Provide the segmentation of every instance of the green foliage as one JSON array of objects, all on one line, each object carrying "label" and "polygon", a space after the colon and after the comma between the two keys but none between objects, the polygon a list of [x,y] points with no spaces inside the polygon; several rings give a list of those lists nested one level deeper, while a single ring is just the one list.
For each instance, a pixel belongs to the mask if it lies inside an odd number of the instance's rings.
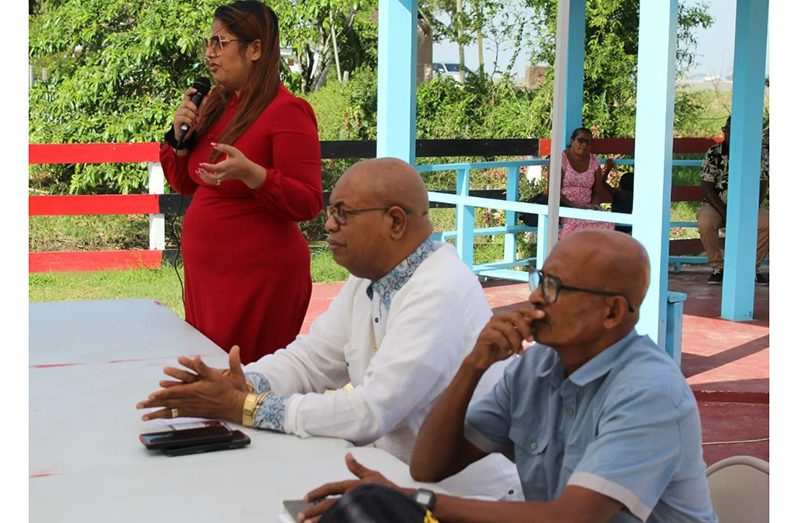
[{"label": "green foliage", "polygon": [[[30,143],[148,142],[161,140],[183,91],[198,75],[206,75],[201,40],[208,31],[216,8],[223,3],[218,0],[200,0],[188,3],[165,0],[141,0],[137,2],[118,0],[42,0],[33,7],[30,22],[29,56],[36,80],[30,91]],[[281,17],[282,44],[301,51],[300,59],[311,57],[317,65],[303,69],[301,87],[319,88],[334,57],[324,46],[331,48],[330,17],[332,13],[342,68],[350,71],[363,64],[373,68],[376,64],[376,23],[369,17],[376,5],[375,0],[352,4],[341,0],[296,1],[283,0],[270,3]],[[46,192],[50,189],[75,193],[118,193],[141,192],[146,185],[146,170],[140,165],[80,165],[33,166],[30,170],[33,190]]]},{"label": "green foliage", "polygon": [[363,66],[356,70],[346,87],[344,94],[347,105],[345,110],[342,131],[342,139],[357,140],[376,140],[377,116],[377,69]]},{"label": "green foliage", "polygon": [[[635,127],[636,77],[638,50],[639,0],[588,0],[586,13],[584,99],[582,114],[586,126],[592,128],[596,136],[633,136]],[[681,3],[678,8],[677,68],[680,72],[688,69],[695,59],[695,28],[708,27],[712,22],[706,3],[700,2],[690,6]],[[529,7],[533,9],[533,25],[541,29],[532,54],[532,62],[554,64],[557,7],[551,0],[526,0]],[[550,133],[553,73],[551,68],[542,91],[543,96],[536,104],[531,117],[536,123],[534,130],[536,136],[546,136]],[[691,111],[688,98],[682,98],[676,102],[676,121],[683,117],[683,111]]]},{"label": "green foliage", "polygon": [[303,93],[315,91],[322,87],[331,69],[336,68],[334,52],[337,45],[341,72],[351,72],[362,66],[376,67],[377,23],[372,15],[376,12],[377,0],[360,0],[353,2],[349,0],[281,0],[270,3],[280,19],[282,39],[293,47],[301,70],[293,84]]},{"label": "green foliage", "polygon": [[29,218],[29,251],[71,251],[94,250],[136,249],[147,249],[149,240],[147,216],[135,215],[109,216],[33,216]]},{"label": "green foliage", "polygon": [[[205,0],[189,3],[154,0],[127,1],[121,0],[44,0],[38,4],[38,13],[30,19],[29,57],[37,80],[30,91],[30,142],[35,143],[137,142],[160,141],[182,92],[204,68],[201,64],[201,35],[207,32],[217,1]],[[73,165],[69,166],[48,166],[49,175],[72,193],[91,192],[127,193],[140,191],[145,186],[146,170],[139,165]],[[41,174],[42,168],[36,168],[31,174]]]},{"label": "green foliage", "polygon": [[475,75],[468,78],[462,86],[449,77],[437,77],[429,82],[419,85],[417,91],[417,138],[511,138],[529,136],[533,125],[526,116],[534,105],[535,93],[519,88],[506,79],[494,83],[483,76]]},{"label": "green foliage", "polygon": [[336,263],[329,249],[325,246],[318,246],[316,247],[311,247],[311,274],[313,282],[333,282],[346,280],[349,275],[348,271]]}]

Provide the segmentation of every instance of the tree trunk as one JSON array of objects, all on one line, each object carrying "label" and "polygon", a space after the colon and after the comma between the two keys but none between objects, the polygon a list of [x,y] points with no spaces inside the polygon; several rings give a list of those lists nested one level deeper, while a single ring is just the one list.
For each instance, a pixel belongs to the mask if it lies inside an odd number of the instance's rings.
[{"label": "tree trunk", "polygon": [[464,46],[462,43],[463,36],[462,23],[462,13],[463,9],[462,0],[457,0],[456,6],[457,24],[458,45],[460,66],[459,75],[461,84],[465,84],[465,69]]}]

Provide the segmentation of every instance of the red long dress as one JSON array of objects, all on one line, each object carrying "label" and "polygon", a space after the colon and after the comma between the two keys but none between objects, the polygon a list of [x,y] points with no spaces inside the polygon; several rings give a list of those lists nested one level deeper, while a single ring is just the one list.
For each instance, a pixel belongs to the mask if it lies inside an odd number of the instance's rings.
[{"label": "red long dress", "polygon": [[177,192],[194,195],[183,221],[181,245],[185,272],[185,320],[226,351],[236,344],[240,346],[242,363],[248,363],[285,346],[295,338],[301,327],[311,294],[310,255],[308,245],[296,222],[314,219],[322,208],[320,145],[315,115],[309,104],[293,96],[282,84],[275,98],[251,126],[232,144],[249,159],[266,168],[266,180],[260,188],[252,190],[239,180],[224,181],[220,186],[206,184],[194,173],[199,163],[209,161],[212,142],[216,142],[238,109],[239,99],[234,95],[219,120],[198,140],[188,156],[176,157],[168,144],[161,147],[160,159],[168,182]]}]

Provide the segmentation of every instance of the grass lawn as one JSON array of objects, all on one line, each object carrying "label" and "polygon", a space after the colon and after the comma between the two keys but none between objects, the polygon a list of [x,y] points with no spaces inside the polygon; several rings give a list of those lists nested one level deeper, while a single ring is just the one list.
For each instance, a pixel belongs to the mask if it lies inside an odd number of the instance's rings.
[{"label": "grass lawn", "polygon": [[[29,274],[29,302],[142,298],[151,298],[161,301],[180,317],[184,317],[181,282],[183,275],[182,266],[178,266],[179,276],[173,266],[166,264],[157,269],[143,269],[120,271],[108,271]],[[314,282],[344,281],[348,276],[348,272],[335,263],[329,251],[318,248],[311,248],[311,274]]]},{"label": "grass lawn", "polygon": [[[182,265],[176,271],[173,266],[166,264],[157,269],[140,269],[136,270],[29,274],[29,298],[30,302],[140,298],[150,298],[159,300],[182,318],[184,314],[182,299]],[[311,245],[311,275],[314,282],[326,282],[343,281],[348,277],[348,272],[336,264],[324,243]],[[475,237],[475,263],[485,263],[503,259],[503,237]],[[432,209],[430,214],[436,230],[451,230],[454,225],[454,209]],[[674,221],[694,221],[696,204],[681,202],[674,205],[671,215]],[[535,250],[534,235],[519,234],[518,239],[519,258],[534,257]],[[697,237],[697,229],[673,229],[670,237]],[[31,232],[31,236],[44,235],[45,223],[36,223]],[[70,248],[109,248],[105,245],[88,245],[79,241]],[[50,223],[50,233],[67,223],[64,219],[56,224]],[[52,245],[45,245],[54,250],[62,250],[54,240]]]}]

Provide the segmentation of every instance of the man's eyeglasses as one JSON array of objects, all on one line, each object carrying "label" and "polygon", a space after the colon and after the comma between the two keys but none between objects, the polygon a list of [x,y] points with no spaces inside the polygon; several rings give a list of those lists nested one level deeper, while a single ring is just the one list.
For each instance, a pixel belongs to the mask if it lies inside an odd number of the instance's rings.
[{"label": "man's eyeglasses", "polygon": [[578,138],[574,138],[574,140],[583,145],[589,145],[593,144],[591,139],[583,138],[576,137]]},{"label": "man's eyeglasses", "polygon": [[[348,221],[349,216],[355,215],[366,212],[375,211],[386,211],[397,205],[393,205],[384,207],[364,208],[348,209],[343,207],[339,204],[331,205],[326,208],[327,219],[331,217],[340,225],[346,225]],[[413,214],[410,210],[402,208],[403,212],[407,215]]]},{"label": "man's eyeglasses", "polygon": [[616,292],[576,287],[563,284],[558,278],[551,276],[540,270],[535,270],[529,272],[529,291],[534,293],[539,286],[541,289],[542,297],[545,304],[549,305],[556,302],[562,290],[587,293],[605,296],[621,296],[627,301],[627,305],[629,313],[634,313],[635,309],[630,304],[628,298],[622,294]]},{"label": "man's eyeglasses", "polygon": [[203,44],[205,51],[217,55],[224,51],[224,44],[237,41],[240,41],[240,39],[228,39],[224,38],[219,35],[213,35],[212,37],[203,39]]}]

